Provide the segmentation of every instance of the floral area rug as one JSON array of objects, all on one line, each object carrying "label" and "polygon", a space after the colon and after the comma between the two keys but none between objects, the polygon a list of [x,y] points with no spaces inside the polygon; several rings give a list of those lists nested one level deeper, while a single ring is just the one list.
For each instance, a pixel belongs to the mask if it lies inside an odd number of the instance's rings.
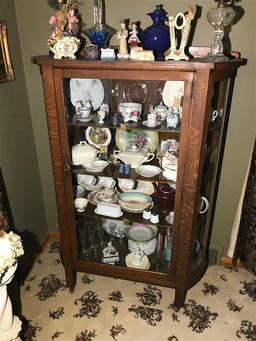
[{"label": "floral area rug", "polygon": [[77,283],[74,293],[70,293],[65,287],[64,270],[59,257],[59,242],[53,240],[46,248],[37,260],[31,272],[22,289],[23,314],[29,321],[29,327],[27,331],[25,340],[52,341],[129,341],[133,340],[140,341],[188,341],[192,340],[215,341],[256,340],[256,279],[251,273],[244,269],[228,268],[220,266],[210,266],[206,274],[198,284],[188,291],[186,305],[176,313],[172,309],[174,294],[174,289],[83,273],[77,273]]}]

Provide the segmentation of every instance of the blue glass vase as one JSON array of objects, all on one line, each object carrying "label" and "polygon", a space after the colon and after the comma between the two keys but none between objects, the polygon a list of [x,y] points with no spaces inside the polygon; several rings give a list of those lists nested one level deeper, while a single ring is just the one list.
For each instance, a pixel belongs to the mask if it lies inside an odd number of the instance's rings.
[{"label": "blue glass vase", "polygon": [[156,5],[156,9],[151,13],[147,13],[153,19],[153,24],[144,30],[142,38],[143,48],[147,50],[153,50],[156,60],[165,60],[164,52],[170,47],[170,37],[169,28],[165,24],[167,12],[163,9],[163,5]]}]

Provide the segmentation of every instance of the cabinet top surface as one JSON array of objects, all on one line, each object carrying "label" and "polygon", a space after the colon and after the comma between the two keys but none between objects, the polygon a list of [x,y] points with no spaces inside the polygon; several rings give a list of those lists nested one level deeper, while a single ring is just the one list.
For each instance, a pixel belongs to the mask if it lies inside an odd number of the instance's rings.
[{"label": "cabinet top surface", "polygon": [[245,59],[233,59],[227,62],[217,62],[219,63],[206,62],[199,59],[192,59],[188,61],[133,61],[111,60],[107,61],[99,60],[70,59],[54,60],[53,57],[46,55],[43,56],[38,56],[32,57],[32,62],[39,65],[45,65],[50,66],[55,68],[74,69],[99,69],[109,70],[113,69],[118,70],[135,70],[144,71],[148,70],[167,71],[177,71],[181,70],[186,71],[190,71],[194,72],[201,69],[215,70],[230,69],[236,68],[247,63]]}]

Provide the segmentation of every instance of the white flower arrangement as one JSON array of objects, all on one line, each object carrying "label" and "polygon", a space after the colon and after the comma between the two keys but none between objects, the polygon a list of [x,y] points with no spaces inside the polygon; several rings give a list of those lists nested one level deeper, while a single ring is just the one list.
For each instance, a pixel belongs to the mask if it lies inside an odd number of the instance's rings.
[{"label": "white flower arrangement", "polygon": [[5,231],[1,230],[0,231],[0,284],[5,274],[8,270],[10,268],[16,265],[17,261],[17,258],[24,254],[24,250],[22,244],[20,236],[19,236],[11,231],[12,232],[6,233]]}]

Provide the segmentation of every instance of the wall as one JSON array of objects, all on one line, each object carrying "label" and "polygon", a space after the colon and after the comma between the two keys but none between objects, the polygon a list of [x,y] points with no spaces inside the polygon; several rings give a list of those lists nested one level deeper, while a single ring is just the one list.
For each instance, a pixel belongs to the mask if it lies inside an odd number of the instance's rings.
[{"label": "wall", "polygon": [[[251,144],[255,134],[255,117],[254,113],[255,101],[255,41],[251,32],[255,31],[255,21],[256,5],[254,0],[242,0],[240,6],[244,9],[245,14],[237,25],[233,26],[230,36],[232,44],[232,49],[241,51],[242,56],[249,59],[248,66],[240,68],[235,89],[234,98],[222,173],[212,240],[212,245],[223,246],[227,247],[232,223],[240,193],[241,187],[249,156]],[[49,54],[46,42],[51,30],[48,23],[50,17],[54,12],[47,4],[46,0],[15,0],[19,33],[29,100],[31,111],[31,117],[40,172],[45,207],[49,231],[53,230],[57,221],[55,198],[54,197],[52,173],[49,150],[46,121],[41,80],[37,66],[32,65],[30,61],[31,56],[41,54]],[[156,1],[148,0],[139,1],[131,0],[127,1],[121,0],[106,0],[106,23],[118,29],[120,20],[123,16],[125,6],[125,17],[134,20],[141,20],[141,27],[145,28],[151,24],[151,20],[146,14],[154,9]],[[194,38],[193,45],[202,46],[210,45],[213,39],[213,31],[205,17],[207,10],[217,4],[212,0],[199,0],[195,3],[202,8],[201,17],[198,21]],[[175,0],[171,1],[161,1],[169,15],[174,14],[187,9],[191,2],[186,0]],[[83,20],[88,28],[92,25],[92,10],[93,0],[85,1],[80,8]],[[116,38],[111,40],[112,44],[116,42]]]},{"label": "wall", "polygon": [[47,225],[45,214],[36,151],[34,145],[33,127],[31,122],[30,111],[25,80],[15,13],[14,0],[1,0],[0,5],[1,19],[6,20],[8,29],[9,46],[13,64],[16,79],[10,83],[0,83],[0,162],[16,227],[21,231],[28,230],[34,233],[41,239],[46,233]]}]

